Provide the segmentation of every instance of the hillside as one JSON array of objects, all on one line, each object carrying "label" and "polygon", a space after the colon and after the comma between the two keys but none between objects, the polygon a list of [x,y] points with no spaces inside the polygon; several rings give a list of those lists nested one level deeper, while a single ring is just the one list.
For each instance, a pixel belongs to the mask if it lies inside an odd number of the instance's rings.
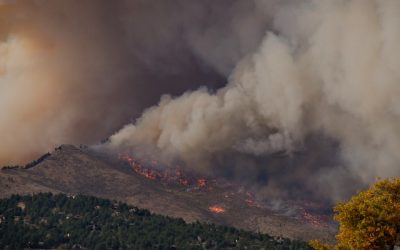
[{"label": "hillside", "polygon": [[168,185],[145,177],[132,170],[131,166],[118,159],[110,158],[92,151],[86,148],[80,148],[69,145],[64,145],[34,164],[26,168],[8,168],[0,170],[0,197],[4,198],[9,197],[13,194],[28,194],[42,192],[46,192],[74,194],[83,194],[120,201],[146,209],[154,213],[183,219],[187,222],[201,221],[236,227],[242,229],[295,239],[309,240],[315,238],[331,242],[336,229],[332,224],[316,221],[316,217],[308,213],[303,216],[284,215],[264,207],[255,205],[249,198],[249,194],[241,190],[235,189],[228,185],[214,185],[207,189],[191,189],[177,185]]},{"label": "hillside", "polygon": [[147,210],[140,209],[126,204],[98,198],[79,195],[75,196],[69,196],[62,194],[53,195],[49,193],[42,193],[32,196],[14,196],[0,201],[0,248],[5,249],[35,248],[80,249],[84,248],[95,249],[235,249],[243,248],[258,249],[311,249],[306,243],[280,238],[274,238],[264,234],[256,234],[224,226],[217,226],[213,224],[195,223],[187,224],[183,220],[152,214]]}]

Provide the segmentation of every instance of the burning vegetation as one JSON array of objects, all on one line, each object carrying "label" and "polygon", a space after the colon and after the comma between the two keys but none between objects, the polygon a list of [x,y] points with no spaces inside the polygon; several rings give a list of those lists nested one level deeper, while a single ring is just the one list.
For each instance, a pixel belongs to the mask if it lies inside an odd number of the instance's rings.
[{"label": "burning vegetation", "polygon": [[213,205],[215,206],[211,206],[208,208],[210,212],[211,211],[213,213],[220,214],[225,212],[226,211],[225,208],[224,208],[221,206]]},{"label": "burning vegetation", "polygon": [[120,154],[118,158],[129,164],[133,171],[142,176],[146,178],[151,180],[155,180],[159,181],[163,183],[180,185],[185,187],[189,190],[202,190],[207,189],[211,190],[211,187],[208,186],[209,181],[204,178],[197,178],[189,175],[185,173],[181,170],[179,166],[173,167],[168,166],[162,167],[157,160],[149,160],[136,158],[131,156],[127,154]]},{"label": "burning vegetation", "polygon": [[[270,210],[270,207],[265,202],[258,200],[252,192],[246,191],[246,189],[238,183],[231,182],[224,179],[205,179],[207,178],[197,176],[193,173],[187,173],[179,166],[162,165],[159,161],[152,159],[147,159],[136,157],[124,153],[119,155],[119,159],[128,164],[133,171],[139,175],[144,177],[152,181],[156,181],[168,185],[173,185],[185,188],[186,192],[200,191],[207,192],[212,195],[211,191],[215,188],[225,190],[222,199],[227,202],[237,201],[244,204],[246,207],[254,209],[263,209]],[[293,216],[316,227],[328,227],[323,217],[310,212],[308,208],[313,208],[319,204],[316,204],[304,201],[297,201],[295,202],[288,202],[288,206],[296,211]],[[226,207],[219,205],[212,205],[208,207],[209,211],[215,214],[221,214],[226,212]]]}]

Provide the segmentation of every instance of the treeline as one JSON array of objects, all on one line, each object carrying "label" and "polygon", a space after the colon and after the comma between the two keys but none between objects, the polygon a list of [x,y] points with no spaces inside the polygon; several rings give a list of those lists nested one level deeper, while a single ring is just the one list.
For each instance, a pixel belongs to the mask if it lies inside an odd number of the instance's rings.
[{"label": "treeline", "polygon": [[31,196],[24,196],[14,195],[7,199],[0,200],[0,249],[13,249],[36,248],[47,249],[51,248],[66,249],[80,249],[84,248],[93,249],[288,249],[311,249],[306,243],[287,239],[275,238],[265,234],[258,234],[236,229],[231,227],[200,223],[187,224],[183,220],[152,214],[147,210],[137,208],[123,203],[87,196],[79,195],[75,196],[60,194],[41,193]]},{"label": "treeline", "polygon": [[22,168],[26,169],[31,168],[35,166],[43,161],[51,155],[50,153],[46,153],[37,159],[32,161],[23,166],[21,165],[12,165],[4,166],[0,167],[0,169],[9,169]]}]

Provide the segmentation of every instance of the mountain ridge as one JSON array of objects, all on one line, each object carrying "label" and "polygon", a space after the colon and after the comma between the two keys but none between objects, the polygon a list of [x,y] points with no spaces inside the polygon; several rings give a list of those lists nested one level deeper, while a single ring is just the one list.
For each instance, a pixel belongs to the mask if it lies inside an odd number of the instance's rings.
[{"label": "mountain ridge", "polygon": [[[276,236],[282,236],[294,239],[308,240],[314,238],[332,242],[336,229],[335,225],[328,224],[323,226],[319,226],[304,220],[278,214],[265,208],[253,207],[246,204],[246,194],[238,192],[222,187],[213,187],[212,191],[201,191],[191,192],[184,188],[171,185],[167,185],[145,178],[134,171],[128,166],[115,159],[99,154],[85,146],[61,145],[39,162],[27,168],[3,168],[0,172],[0,198],[5,198],[15,194],[27,194],[43,192],[92,195],[97,197],[121,201],[149,210],[153,213],[179,218],[183,218],[186,222],[202,221],[215,223],[268,234]],[[213,213],[209,208],[213,206],[224,206],[224,213]]]}]

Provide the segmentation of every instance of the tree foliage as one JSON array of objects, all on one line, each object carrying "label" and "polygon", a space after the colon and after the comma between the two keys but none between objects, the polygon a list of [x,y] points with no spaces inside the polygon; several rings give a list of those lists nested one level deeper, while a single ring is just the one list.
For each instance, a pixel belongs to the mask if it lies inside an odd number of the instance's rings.
[{"label": "tree foliage", "polygon": [[311,241],[310,243],[314,248],[319,250],[338,249],[342,250],[351,249],[391,249],[396,243],[400,234],[400,178],[390,180],[382,180],[373,185],[370,189],[366,190],[351,198],[351,200],[345,203],[339,203],[335,208],[335,219],[340,223],[339,232],[336,237],[337,239],[337,245],[333,247],[321,243],[317,241]]},{"label": "tree foliage", "polygon": [[22,196],[15,195],[7,199],[0,200],[0,249],[116,249],[262,249],[272,249],[291,250],[302,249],[306,250],[311,249],[307,243],[272,237],[268,235],[249,232],[230,227],[196,222],[189,224],[180,219],[153,214],[146,210],[115,201],[80,195],[69,196],[62,194],[55,195],[48,193]]}]

